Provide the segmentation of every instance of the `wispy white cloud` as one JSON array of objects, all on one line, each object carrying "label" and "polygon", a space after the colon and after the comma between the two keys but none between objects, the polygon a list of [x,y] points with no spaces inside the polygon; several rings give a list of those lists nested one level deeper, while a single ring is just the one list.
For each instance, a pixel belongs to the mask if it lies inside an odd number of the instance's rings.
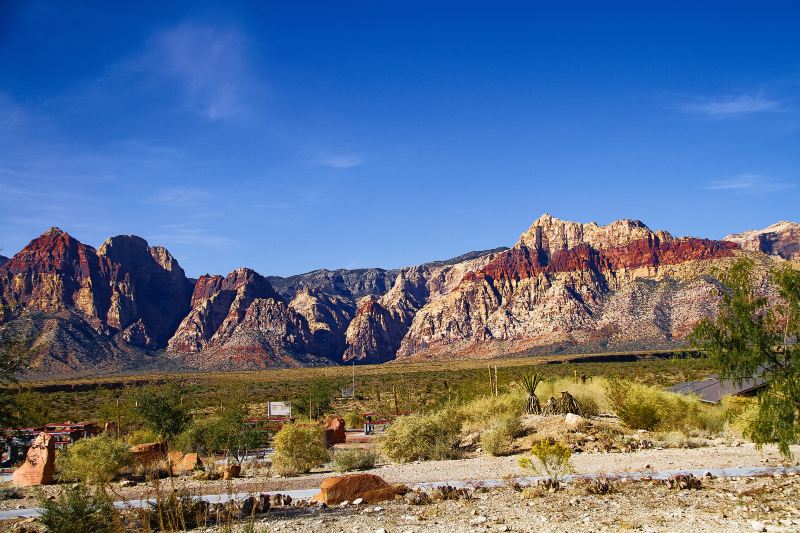
[{"label": "wispy white cloud", "polygon": [[188,109],[210,120],[219,120],[239,114],[247,109],[249,92],[258,84],[247,59],[246,38],[236,29],[189,23],[185,23],[156,34],[152,39],[150,48],[137,63],[145,68],[152,69],[154,74],[177,83],[183,93]]},{"label": "wispy white cloud", "polygon": [[718,117],[770,112],[780,112],[786,110],[784,103],[778,100],[769,98],[761,94],[742,94],[717,97],[701,97],[684,103],[680,107],[683,112],[690,114]]},{"label": "wispy white cloud", "polygon": [[757,174],[741,174],[731,178],[709,181],[705,188],[709,190],[724,191],[739,193],[766,193],[795,188],[797,184],[792,181],[780,179],[769,176]]},{"label": "wispy white cloud", "polygon": [[359,154],[342,154],[331,157],[322,159],[318,161],[318,165],[336,169],[345,169],[357,167],[363,165],[365,162],[365,158]]},{"label": "wispy white cloud", "polygon": [[164,187],[156,191],[152,198],[153,201],[159,204],[176,207],[196,205],[207,201],[212,198],[212,194],[210,190],[198,187],[187,186]]},{"label": "wispy white cloud", "polygon": [[160,227],[161,232],[152,236],[151,239],[154,242],[168,243],[168,245],[173,245],[210,246],[214,247],[233,246],[238,242],[232,239],[214,234],[202,228],[191,225],[177,224],[168,224]]}]

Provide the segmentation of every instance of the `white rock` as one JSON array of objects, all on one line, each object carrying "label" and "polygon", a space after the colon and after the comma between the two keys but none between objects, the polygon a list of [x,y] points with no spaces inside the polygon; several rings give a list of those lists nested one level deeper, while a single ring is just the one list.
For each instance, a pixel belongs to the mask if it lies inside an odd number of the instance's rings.
[{"label": "white rock", "polygon": [[346,506],[350,505],[350,501],[346,500],[339,504],[340,507],[348,507]]},{"label": "white rock", "polygon": [[766,527],[763,523],[759,521],[754,520],[750,522],[750,524],[751,528],[755,531],[761,532],[766,531]]},{"label": "white rock", "polygon": [[487,517],[485,516],[478,516],[470,520],[470,524],[476,525],[477,524],[485,523],[487,521]]},{"label": "white rock", "polygon": [[352,501],[353,505],[360,505],[362,502],[363,504],[363,498],[357,498]]},{"label": "white rock", "polygon": [[571,413],[569,413],[565,415],[565,422],[569,425],[575,426],[581,423],[585,420],[584,418],[578,415]]}]

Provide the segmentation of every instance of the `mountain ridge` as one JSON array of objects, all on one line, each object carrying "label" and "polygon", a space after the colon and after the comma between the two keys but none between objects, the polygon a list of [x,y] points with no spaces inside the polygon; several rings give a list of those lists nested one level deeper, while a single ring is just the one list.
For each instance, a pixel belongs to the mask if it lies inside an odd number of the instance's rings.
[{"label": "mountain ridge", "polygon": [[0,338],[24,337],[32,347],[31,373],[44,375],[112,372],[149,367],[221,370],[396,361],[445,357],[488,357],[524,351],[555,351],[593,346],[600,350],[679,346],[695,321],[714,314],[722,286],[713,274],[743,254],[755,259],[764,273],[776,261],[794,260],[800,245],[800,224],[785,222],[718,240],[673,236],[665,231],[652,230],[639,220],[621,219],[605,225],[565,221],[544,213],[522,233],[513,247],[470,252],[453,258],[399,269],[321,269],[289,277],[264,276],[249,268],[236,269],[225,276],[207,274],[191,280],[166,248],[150,245],[143,238],[127,234],[109,238],[96,250],[57,228],[50,228],[7,261],[0,260]]}]

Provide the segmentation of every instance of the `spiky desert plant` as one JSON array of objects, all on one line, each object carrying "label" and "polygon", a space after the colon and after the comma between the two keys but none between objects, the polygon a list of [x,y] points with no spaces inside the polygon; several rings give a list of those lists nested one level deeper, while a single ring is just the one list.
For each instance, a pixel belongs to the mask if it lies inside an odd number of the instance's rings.
[{"label": "spiky desert plant", "polygon": [[522,389],[527,394],[526,411],[527,414],[541,414],[541,406],[538,398],[536,395],[536,389],[542,380],[542,376],[538,373],[534,372],[523,376],[518,379],[517,382]]}]

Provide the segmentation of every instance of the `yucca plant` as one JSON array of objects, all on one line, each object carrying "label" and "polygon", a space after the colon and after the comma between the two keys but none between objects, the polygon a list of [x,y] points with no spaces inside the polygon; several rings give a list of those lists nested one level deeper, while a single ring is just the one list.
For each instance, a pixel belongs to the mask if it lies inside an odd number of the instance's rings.
[{"label": "yucca plant", "polygon": [[527,395],[526,408],[526,414],[541,414],[541,406],[538,398],[535,392],[539,384],[542,380],[542,376],[538,373],[534,372],[516,379],[517,383]]}]

